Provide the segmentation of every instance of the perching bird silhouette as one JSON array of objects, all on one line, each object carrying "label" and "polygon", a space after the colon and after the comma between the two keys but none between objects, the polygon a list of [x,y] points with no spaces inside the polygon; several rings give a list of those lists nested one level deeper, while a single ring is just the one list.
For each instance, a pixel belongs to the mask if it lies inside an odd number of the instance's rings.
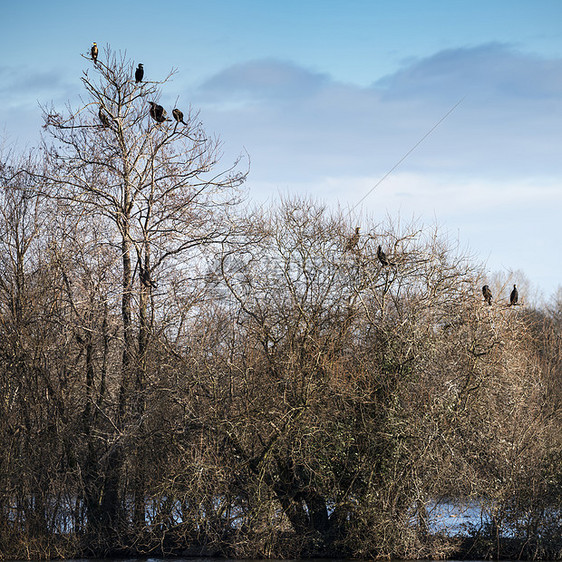
[{"label": "perching bird silhouette", "polygon": [[140,278],[141,282],[145,287],[150,288],[148,287],[157,288],[157,284],[151,279],[150,272],[146,269],[142,267],[140,267]]},{"label": "perching bird silhouette", "polygon": [[149,103],[151,107],[149,112],[151,117],[156,121],[160,123],[166,121],[171,119],[167,119],[167,115],[166,112],[162,106],[157,104],[151,101],[147,103]]},{"label": "perching bird silhouette", "polygon": [[175,120],[179,123],[183,123],[184,125],[188,125],[184,122],[184,117],[183,112],[176,108],[174,108],[172,112],[172,114]]},{"label": "perching bird silhouette", "polygon": [[104,128],[109,128],[111,124],[108,116],[101,106],[98,113],[98,115],[100,120]]},{"label": "perching bird silhouette", "polygon": [[91,48],[91,57],[95,65],[97,62],[98,52],[98,48],[96,42],[93,42],[93,44]]},{"label": "perching bird silhouette", "polygon": [[514,283],[513,290],[511,291],[510,298],[510,306],[513,306],[517,304],[518,300],[518,291],[515,284]]},{"label": "perching bird silhouette", "polygon": [[349,251],[353,249],[358,244],[360,237],[360,227],[356,227],[355,232],[348,240],[345,247],[346,251]]},{"label": "perching bird silhouette", "polygon": [[379,244],[377,252],[377,256],[379,260],[383,266],[394,266],[395,264],[389,261],[384,251],[383,251],[381,246]]},{"label": "perching bird silhouette", "polygon": [[135,79],[136,83],[140,83],[143,79],[144,75],[143,63],[139,63],[137,68],[135,72]]},{"label": "perching bird silhouette", "polygon": [[485,300],[488,304],[488,305],[492,305],[492,293],[488,285],[484,285],[482,288],[482,292]]}]

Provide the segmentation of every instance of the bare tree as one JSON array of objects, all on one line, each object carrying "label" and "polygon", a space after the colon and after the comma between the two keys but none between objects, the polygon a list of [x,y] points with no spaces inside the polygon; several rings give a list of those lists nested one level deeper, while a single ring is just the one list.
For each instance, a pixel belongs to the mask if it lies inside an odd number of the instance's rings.
[{"label": "bare tree", "polygon": [[[86,215],[91,221],[106,221],[113,229],[105,243],[118,245],[121,264],[121,296],[122,356],[114,424],[117,436],[108,456],[106,482],[102,500],[100,525],[104,528],[117,528],[120,517],[120,476],[123,466],[122,444],[118,438],[127,428],[141,438],[147,383],[147,354],[154,321],[155,298],[165,298],[169,286],[158,275],[165,268],[187,268],[186,257],[197,261],[201,248],[227,236],[229,228],[225,213],[240,199],[237,190],[246,174],[237,170],[237,164],[224,171],[216,171],[220,154],[218,141],[206,137],[196,112],[189,111],[182,122],[156,119],[151,109],[172,74],[164,78],[162,82],[136,82],[133,77],[134,65],[123,56],[117,56],[108,47],[95,66],[84,72],[82,79],[87,98],[78,109],[68,108],[65,116],[52,110],[45,111],[45,126],[54,141],[45,147],[46,167],[42,176],[48,194],[74,215]],[[145,522],[143,463],[138,462],[133,487],[135,520],[140,527]]]},{"label": "bare tree", "polygon": [[[530,369],[532,350],[521,344],[517,333],[526,330],[521,318],[506,308],[487,306],[481,298],[481,272],[455,244],[430,230],[411,229],[401,232],[379,225],[362,227],[363,236],[354,253],[345,252],[351,226],[310,201],[286,201],[267,218],[250,218],[254,233],[247,245],[225,246],[220,266],[228,292],[217,286],[215,301],[200,319],[196,355],[180,401],[187,406],[189,424],[209,446],[197,461],[224,475],[220,482],[209,473],[201,482],[200,495],[211,489],[221,490],[221,498],[238,506],[241,527],[255,530],[251,535],[239,534],[236,553],[246,556],[315,553],[403,556],[447,555],[456,548],[454,539],[432,540],[442,504],[454,497],[468,508],[476,503],[505,530],[503,514],[510,493],[521,495],[522,490],[493,484],[513,477],[522,484],[526,477],[516,467],[517,454],[544,455],[546,419],[539,415],[544,402],[538,369]],[[222,517],[207,540],[219,545],[230,523]],[[500,400],[503,393],[512,406],[514,418],[505,419]],[[394,266],[381,265],[377,246],[383,245]],[[282,536],[294,536],[295,543],[283,543]],[[194,464],[184,457],[183,468]],[[213,317],[213,327],[203,324]],[[215,345],[204,345],[212,337]]]},{"label": "bare tree", "polygon": [[13,161],[3,161],[0,195],[0,334],[2,405],[2,493],[1,518],[8,522],[4,530],[12,528],[16,546],[20,539],[15,539],[21,530],[26,530],[22,537],[36,536],[37,555],[48,555],[53,534],[60,529],[52,498],[66,496],[67,491],[57,477],[63,465],[68,436],[58,430],[67,423],[70,404],[65,400],[69,382],[63,369],[52,371],[49,367],[51,360],[63,354],[67,343],[64,328],[52,321],[51,314],[56,303],[56,285],[50,276],[51,270],[46,248],[48,230],[52,224],[53,214],[50,204],[38,195],[38,184],[33,178],[17,172],[23,169],[36,169],[37,163],[32,155]]}]

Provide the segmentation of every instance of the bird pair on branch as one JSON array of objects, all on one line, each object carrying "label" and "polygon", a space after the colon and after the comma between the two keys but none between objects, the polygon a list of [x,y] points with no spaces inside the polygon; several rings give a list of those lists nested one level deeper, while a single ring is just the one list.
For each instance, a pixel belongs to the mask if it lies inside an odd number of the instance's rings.
[{"label": "bird pair on branch", "polygon": [[[150,115],[156,122],[161,123],[167,121],[171,121],[167,116],[165,109],[160,105],[150,101]],[[174,108],[172,112],[173,117],[178,123],[182,123],[185,125],[187,125],[184,120],[183,112],[176,108]]]},{"label": "bird pair on branch", "polygon": [[[492,304],[492,293],[488,285],[484,285],[482,288],[482,292],[486,303],[491,306]],[[514,283],[510,296],[510,306],[515,306],[518,302],[518,291]]]},{"label": "bird pair on branch", "polygon": [[[144,75],[143,63],[139,63],[137,68],[135,72],[135,79],[136,83],[142,82]],[[97,64],[97,60],[99,52],[96,42],[94,41],[90,51],[92,60],[93,60],[94,64]]]},{"label": "bird pair on branch", "polygon": [[[354,249],[357,245],[359,241],[360,237],[360,227],[356,227],[355,232],[348,240],[346,246],[346,251],[350,251]],[[385,253],[382,248],[379,244],[377,252],[377,257],[380,262],[383,266],[395,266],[396,264],[389,261]]]}]

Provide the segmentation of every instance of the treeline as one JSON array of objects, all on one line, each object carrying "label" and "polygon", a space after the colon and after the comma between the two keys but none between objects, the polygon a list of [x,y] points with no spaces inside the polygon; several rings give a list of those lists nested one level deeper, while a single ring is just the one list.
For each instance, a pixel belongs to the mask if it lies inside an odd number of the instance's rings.
[{"label": "treeline", "polygon": [[[243,558],[320,556],[418,558],[474,557],[559,558],[562,554],[562,435],[560,429],[562,357],[562,297],[541,310],[509,305],[507,287],[489,282],[495,299],[491,307],[482,298],[483,271],[436,231],[363,222],[359,239],[349,243],[355,227],[346,217],[305,199],[286,200],[266,210],[249,211],[240,204],[245,168],[221,168],[219,141],[207,137],[196,112],[185,112],[185,123],[153,119],[148,102],[156,101],[170,82],[135,82],[133,62],[106,49],[83,75],[84,104],[64,114],[45,108],[47,139],[39,152],[26,158],[5,153],[0,166],[0,554],[2,558],[40,558],[124,555],[220,555]],[[462,528],[442,517],[444,506],[470,510],[469,524]],[[381,245],[391,264],[383,265],[376,252]]]}]

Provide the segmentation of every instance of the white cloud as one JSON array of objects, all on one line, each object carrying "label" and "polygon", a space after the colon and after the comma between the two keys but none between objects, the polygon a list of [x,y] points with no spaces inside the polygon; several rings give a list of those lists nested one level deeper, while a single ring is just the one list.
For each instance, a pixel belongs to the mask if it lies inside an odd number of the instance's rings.
[{"label": "white cloud", "polygon": [[207,100],[233,98],[250,103],[258,101],[274,99],[280,101],[306,97],[314,94],[330,80],[327,75],[308,71],[289,62],[284,62],[272,59],[250,61],[243,64],[238,64],[225,69],[209,79],[200,87],[200,92]]},{"label": "white cloud", "polygon": [[334,82],[322,75],[279,61],[255,61],[229,68],[206,82],[196,96],[206,122],[231,145],[244,146],[251,152],[256,175],[277,173],[279,181],[298,181],[300,175],[371,174],[386,171],[408,152],[464,96],[463,101],[408,158],[405,165],[410,171],[459,174],[472,177],[515,178],[540,174],[562,174],[562,161],[559,157],[559,140],[562,127],[562,60],[547,60],[520,54],[499,45],[488,45],[477,48],[452,50],[418,61],[368,88]]}]

